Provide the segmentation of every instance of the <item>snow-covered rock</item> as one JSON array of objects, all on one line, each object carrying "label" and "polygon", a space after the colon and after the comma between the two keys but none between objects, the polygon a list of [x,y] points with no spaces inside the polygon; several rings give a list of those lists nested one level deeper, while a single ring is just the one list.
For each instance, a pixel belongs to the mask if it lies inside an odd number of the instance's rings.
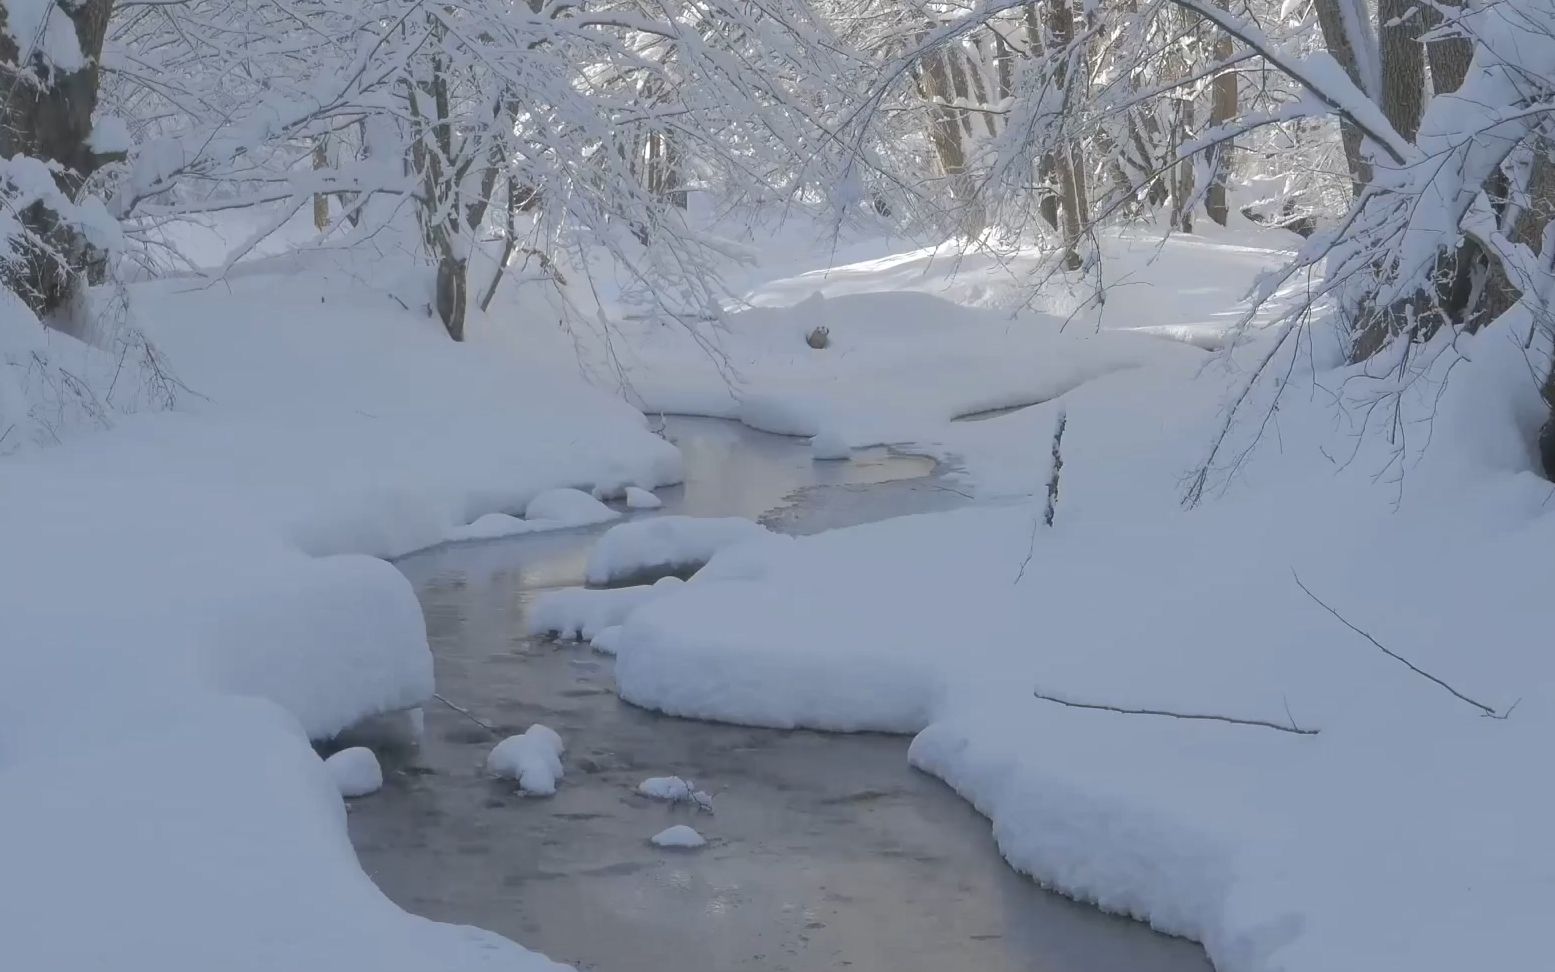
[{"label": "snow-covered rock", "polygon": [[665,848],[684,849],[693,849],[702,847],[707,843],[706,839],[693,828],[686,825],[675,825],[660,832],[651,838],[651,842],[657,846]]},{"label": "snow-covered rock", "polygon": [[344,797],[351,798],[363,796],[376,792],[383,786],[382,770],[375,754],[369,748],[357,746],[345,749],[333,754],[324,760],[324,765]]},{"label": "snow-covered rock", "polygon": [[706,791],[695,789],[695,784],[682,777],[650,777],[638,785],[637,792],[646,797],[672,802],[688,802],[703,811],[713,812],[713,797]]},{"label": "snow-covered rock", "polygon": [[741,518],[702,518],[686,516],[666,516],[623,523],[612,528],[603,535],[590,553],[586,576],[590,584],[604,584],[635,576],[695,570],[705,564],[719,551],[739,544],[768,539],[776,536],[755,521]]},{"label": "snow-covered rock", "polygon": [[637,792],[647,797],[674,802],[690,799],[694,788],[690,782],[680,777],[653,777],[644,780],[637,786]]},{"label": "snow-covered rock", "polygon": [[628,486],[625,492],[626,505],[631,509],[642,510],[659,509],[663,504],[662,500],[651,491],[635,486]]},{"label": "snow-covered rock", "polygon": [[541,724],[533,724],[522,734],[510,736],[498,743],[489,754],[486,762],[487,770],[497,776],[516,780],[523,791],[534,795],[547,796],[555,793],[557,781],[565,774],[560,758],[565,749],[561,738],[555,731]]}]

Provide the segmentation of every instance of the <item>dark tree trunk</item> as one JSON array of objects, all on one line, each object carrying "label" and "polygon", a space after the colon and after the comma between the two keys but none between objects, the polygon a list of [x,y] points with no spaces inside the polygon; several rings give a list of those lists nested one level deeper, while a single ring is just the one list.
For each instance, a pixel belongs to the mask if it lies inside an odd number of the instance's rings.
[{"label": "dark tree trunk", "polygon": [[[1359,61],[1345,25],[1345,19],[1341,6],[1342,0],[1315,0],[1314,5],[1328,52],[1340,64],[1356,87],[1367,92],[1368,86],[1360,71]],[[1357,197],[1371,180],[1370,166],[1361,154],[1362,136],[1348,121],[1341,121],[1341,137],[1354,192]]]},{"label": "dark tree trunk", "polygon": [[1415,0],[1379,0],[1378,12],[1382,91],[1382,107],[1385,115],[1398,133],[1406,140],[1413,141],[1417,134],[1422,113],[1425,84],[1425,51],[1420,39],[1426,22],[1419,14]]},{"label": "dark tree trunk", "polygon": [[[1205,195],[1205,209],[1210,219],[1222,226],[1227,224],[1229,216],[1227,183],[1234,144],[1230,139],[1207,150],[1209,180]],[[1238,115],[1238,76],[1234,70],[1225,70],[1212,81],[1210,126],[1215,127],[1231,123]],[[1233,42],[1229,34],[1220,31],[1211,55],[1219,62],[1233,55]],[[1226,6],[1225,0],[1221,0],[1221,7]]]},{"label": "dark tree trunk", "polygon": [[447,252],[439,256],[436,281],[436,311],[453,341],[463,341],[467,304],[467,263]]},{"label": "dark tree trunk", "polygon": [[[10,16],[7,2],[0,0],[0,123],[0,157],[26,156],[57,164],[54,180],[63,193],[74,200],[87,178],[104,163],[120,156],[97,154],[89,144],[99,85],[99,61],[114,0],[89,0],[57,6],[74,31],[86,65],[77,71],[61,72],[36,53],[21,52],[5,28]],[[102,260],[80,231],[47,207],[34,203],[19,213],[23,226],[48,248],[30,246],[7,281],[41,318],[66,305],[73,293],[84,283],[83,273]]]}]

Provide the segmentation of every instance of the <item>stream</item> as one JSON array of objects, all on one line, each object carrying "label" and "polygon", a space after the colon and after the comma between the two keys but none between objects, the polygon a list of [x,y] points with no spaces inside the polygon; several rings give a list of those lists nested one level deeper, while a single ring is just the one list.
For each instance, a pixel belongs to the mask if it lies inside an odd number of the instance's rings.
[{"label": "stream", "polygon": [[[1200,947],[1048,892],[1009,869],[995,850],[988,823],[943,784],[907,765],[905,737],[749,729],[666,717],[625,705],[614,695],[610,659],[582,645],[526,637],[525,613],[536,594],[581,583],[586,552],[604,527],[432,548],[397,562],[422,599],[440,693],[504,735],[541,721],[562,733],[566,776],[554,798],[528,798],[482,771],[496,736],[446,705],[429,705],[420,746],[382,750],[386,787],[350,807],[351,834],[364,868],[388,896],[408,910],[437,920],[480,925],[582,970],[703,972],[853,969],[865,972],[1202,972],[1210,969]],[[686,484],[660,491],[666,513],[757,516],[776,529],[802,533],[957,505],[962,499],[924,458],[868,449],[848,462],[812,462],[805,441],[761,433],[721,420],[670,418],[664,432],[685,453]],[[637,783],[663,774],[682,776],[714,795],[714,814],[639,797]],[[652,847],[647,838],[677,822],[695,826],[710,844],[691,852]]]}]

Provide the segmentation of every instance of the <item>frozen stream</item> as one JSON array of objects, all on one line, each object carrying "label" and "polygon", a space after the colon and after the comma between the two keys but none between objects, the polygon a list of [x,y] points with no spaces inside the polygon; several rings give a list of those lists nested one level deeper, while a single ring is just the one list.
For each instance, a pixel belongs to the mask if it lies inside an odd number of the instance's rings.
[{"label": "frozen stream", "polygon": [[[1209,968],[1199,947],[1047,893],[1009,869],[995,851],[987,822],[943,785],[907,766],[905,738],[759,730],[673,719],[626,706],[613,694],[610,659],[581,646],[527,638],[523,616],[538,590],[581,583],[583,561],[597,529],[434,548],[399,562],[423,601],[441,694],[507,734],[544,721],[567,740],[566,776],[555,798],[529,800],[480,769],[494,736],[442,705],[426,711],[426,737],[419,749],[385,753],[386,787],[351,806],[351,833],[366,870],[392,899],[419,915],[491,928],[561,961],[609,972],[722,972],[726,970],[908,972],[1203,972]],[[762,516],[777,528],[801,532],[954,505],[961,498],[934,477],[931,461],[874,450],[848,463],[812,463],[804,443],[713,420],[671,419],[666,433],[686,452],[687,485],[662,492],[668,513]],[[651,801],[633,792],[642,778],[681,774],[716,795],[716,814]],[[711,842],[699,852],[671,851],[650,846],[649,836],[682,821],[698,828]]]}]

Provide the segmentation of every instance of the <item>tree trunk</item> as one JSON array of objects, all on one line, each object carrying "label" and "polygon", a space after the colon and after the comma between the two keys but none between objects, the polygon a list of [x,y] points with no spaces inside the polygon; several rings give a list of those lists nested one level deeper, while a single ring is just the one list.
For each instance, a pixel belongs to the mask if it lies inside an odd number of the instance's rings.
[{"label": "tree trunk", "polygon": [[[104,163],[123,156],[98,154],[89,144],[99,85],[99,61],[113,5],[112,0],[82,0],[74,4],[52,4],[74,31],[77,44],[85,58],[85,66],[73,72],[60,72],[36,53],[25,59],[6,28],[9,21],[8,2],[0,0],[0,157],[26,156],[56,164],[54,182],[65,195],[74,199],[89,176]],[[44,318],[66,305],[75,291],[83,284],[82,271],[101,260],[78,229],[41,204],[32,204],[18,214],[23,227],[49,248],[30,246],[8,281],[35,313]],[[66,29],[58,20],[51,29]]]},{"label": "tree trunk", "polygon": [[[1077,146],[1058,147],[1045,158],[1041,166],[1051,172],[1057,192],[1051,203],[1043,200],[1044,216],[1061,230],[1063,249],[1063,266],[1069,270],[1078,270],[1084,263],[1077,249],[1088,218],[1088,205],[1083,169],[1078,162]],[[1048,56],[1057,59],[1053,69],[1054,86],[1069,100],[1068,86],[1072,81],[1065,60],[1069,57],[1074,35],[1074,16],[1068,0],[1048,0],[1043,21],[1039,22],[1035,4],[1028,4],[1025,11],[1025,24],[1030,48],[1035,52],[1045,51]]]},{"label": "tree trunk", "polygon": [[1379,0],[1378,13],[1383,112],[1395,129],[1405,140],[1414,141],[1422,113],[1425,84],[1425,50],[1420,40],[1425,20],[1417,13],[1415,0]]},{"label": "tree trunk", "polygon": [[930,141],[940,162],[942,174],[947,178],[953,200],[964,209],[961,220],[963,232],[970,236],[983,229],[984,217],[970,185],[965,139],[966,133],[958,110],[953,107],[955,92],[948,63],[949,53],[940,52],[925,59],[920,77],[920,85],[924,96],[930,103]]},{"label": "tree trunk", "polygon": [[[1370,87],[1362,73],[1358,55],[1347,28],[1343,5],[1347,0],[1315,0],[1314,5],[1328,52],[1337,61],[1357,87],[1364,92]],[[1349,122],[1341,120],[1341,137],[1354,192],[1357,197],[1371,180],[1370,164],[1361,155],[1362,136]]]},{"label": "tree trunk", "polygon": [[[1442,37],[1426,44],[1426,52],[1429,65],[1433,93],[1440,94],[1454,92],[1461,86],[1466,77],[1473,53],[1473,43],[1466,37]],[[1441,10],[1461,8],[1461,0],[1436,0],[1435,4],[1422,4],[1419,9],[1423,30],[1429,31],[1440,27],[1444,21]]]},{"label": "tree trunk", "polygon": [[[320,192],[313,195],[313,220],[316,228],[321,234],[329,229],[330,222],[330,214],[329,199],[327,194]],[[314,171],[325,171],[329,166],[327,142],[325,136],[319,136],[315,141],[312,159]]]},{"label": "tree trunk", "polygon": [[467,304],[467,265],[465,260],[456,257],[450,248],[439,255],[436,282],[436,310],[451,338],[458,343],[464,341]]},{"label": "tree trunk", "polygon": [[[1229,214],[1227,182],[1234,144],[1229,139],[1206,150],[1208,181],[1205,197],[1206,214],[1221,227],[1227,225]],[[1238,77],[1235,71],[1227,69],[1217,76],[1212,83],[1209,125],[1213,127],[1225,125],[1236,119],[1238,112]],[[1219,31],[1211,55],[1218,61],[1224,61],[1233,55],[1233,42],[1229,34]],[[1221,0],[1220,7],[1227,7],[1227,0]]]}]

